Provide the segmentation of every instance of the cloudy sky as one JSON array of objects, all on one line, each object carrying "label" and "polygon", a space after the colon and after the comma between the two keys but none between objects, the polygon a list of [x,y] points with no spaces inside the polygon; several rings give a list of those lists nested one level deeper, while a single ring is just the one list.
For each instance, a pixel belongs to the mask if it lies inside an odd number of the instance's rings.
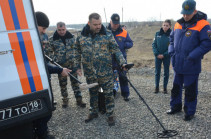
[{"label": "cloudy sky", "polygon": [[[106,22],[105,13],[106,13],[107,21],[108,23],[110,20],[110,18],[113,13],[119,13],[122,22],[122,6],[123,8],[123,22],[132,21],[144,21],[172,19],[177,20],[182,16],[180,13],[182,6],[183,0],[33,0],[34,7],[35,11],[41,11],[47,14],[50,20],[50,25],[55,25],[58,21],[62,21],[68,24],[82,24],[87,23],[89,14],[93,12],[96,12],[100,14],[103,22]],[[197,4],[196,9],[206,13],[208,16],[208,18],[211,18],[211,0],[196,0]],[[106,12],[104,12],[104,8],[105,10]]]}]

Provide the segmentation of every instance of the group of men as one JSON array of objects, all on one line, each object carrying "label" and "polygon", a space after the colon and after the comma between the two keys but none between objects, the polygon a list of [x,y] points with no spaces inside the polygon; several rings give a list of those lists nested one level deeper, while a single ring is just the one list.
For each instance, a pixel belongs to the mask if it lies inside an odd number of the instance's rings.
[{"label": "group of men", "polygon": [[[98,85],[89,89],[90,101],[90,112],[85,122],[87,123],[98,117],[98,94],[99,88],[102,88],[105,96],[106,112],[109,127],[115,125],[115,123],[113,85],[113,70],[118,70],[121,90],[121,94],[125,101],[129,101],[129,89],[127,79],[125,75],[125,66],[127,63],[126,49],[132,48],[133,43],[125,29],[120,26],[120,18],[118,14],[113,14],[111,17],[111,21],[107,28],[103,26],[101,16],[97,13],[93,13],[89,15],[88,23],[82,30],[81,34],[76,38],[69,32],[66,29],[65,23],[61,22],[57,22],[57,29],[53,35],[49,40],[49,45],[44,48],[46,54],[50,56],[55,61],[64,67],[68,67],[63,69],[66,73],[71,72],[75,77],[82,75],[81,64],[83,67],[84,75],[88,84],[98,83]],[[201,60],[204,54],[208,52],[211,48],[211,32],[209,24],[206,20],[206,14],[196,10],[196,2],[193,0],[185,0],[182,6],[183,10],[182,9],[183,18],[177,21],[170,35],[170,44],[168,50],[169,55],[171,56],[173,68],[175,72],[173,87],[171,94],[170,109],[166,114],[174,114],[181,111],[182,107],[182,88],[184,83],[185,91],[185,102],[184,106],[185,116],[184,120],[191,120],[195,114],[197,101],[198,87],[198,77],[201,70]],[[68,103],[68,95],[66,86],[67,84],[67,78],[59,75],[59,82],[61,89],[61,93],[63,97],[63,107],[67,107]],[[77,105],[84,108],[86,105],[82,100],[82,96],[77,83],[74,79],[70,78],[72,86],[76,99]],[[38,29],[41,28],[40,35],[45,35],[45,29],[49,26],[41,26],[38,20]],[[40,22],[44,22],[44,18]]]},{"label": "group of men", "polygon": [[[47,40],[49,43],[44,44],[44,48],[45,54],[52,58],[53,60],[63,67],[66,67],[72,70],[72,74],[77,78],[77,75],[76,70],[73,70],[73,59],[75,55],[74,46],[75,48],[75,38],[66,28],[66,26],[64,22],[58,22],[57,25],[57,30],[54,32],[53,37],[52,35],[48,41],[48,36],[44,33],[41,34],[41,38],[43,42]],[[126,60],[127,55],[126,54],[126,50],[132,47],[133,43],[128,34],[127,31],[120,26],[120,18],[118,14],[113,14],[111,18],[111,21],[107,29],[112,31],[112,33],[122,53],[125,60]],[[121,74],[121,66],[117,64],[117,61],[114,55],[112,55],[112,70],[118,70],[120,81],[121,93],[125,101],[129,101],[129,88],[127,82],[123,77],[124,75],[125,77],[125,72]],[[63,77],[63,76],[59,74],[58,77],[61,90],[61,92],[63,99],[63,107],[67,107],[68,103],[67,81],[67,77]],[[82,96],[78,86],[79,86],[78,82],[74,79],[70,77],[72,88],[74,92],[77,104],[78,105],[82,107],[86,107],[86,105],[82,100]],[[36,12],[40,14],[42,13],[40,12]],[[86,25],[89,26],[91,25]]]},{"label": "group of men", "polygon": [[[93,13],[89,15],[89,20],[87,25],[83,29],[80,35],[76,38],[67,30],[64,22],[57,22],[57,29],[54,33],[49,39],[45,32],[49,25],[49,20],[47,16],[42,12],[35,12],[36,17],[41,40],[43,43],[44,53],[53,59],[57,63],[63,67],[63,69],[52,65],[49,61],[47,64],[49,73],[58,73],[59,83],[63,100],[63,106],[65,109],[68,105],[67,78],[69,72],[77,78],[77,75],[82,76],[81,64],[83,65],[84,75],[88,84],[94,83],[98,83],[98,85],[94,87],[89,89],[90,99],[90,112],[87,119],[84,121],[87,123],[98,117],[98,97],[99,89],[102,88],[105,98],[106,112],[108,125],[111,126],[115,125],[114,104],[113,79],[113,71],[114,69],[119,71],[120,78],[120,85],[122,91],[122,95],[125,101],[129,101],[129,88],[126,79],[125,71],[126,69],[124,66],[127,64],[126,59],[126,49],[132,48],[133,43],[125,29],[121,28],[120,23],[120,18],[118,14],[113,14],[108,28],[106,28],[102,25],[102,21],[101,16],[97,13]],[[70,77],[71,84],[75,95],[77,105],[83,108],[87,106],[82,100],[82,95],[79,88],[79,84],[74,78]],[[47,127],[47,123],[51,116],[45,117],[47,118],[40,119],[35,122],[38,137],[46,136]],[[121,79],[124,75],[124,80]]]}]

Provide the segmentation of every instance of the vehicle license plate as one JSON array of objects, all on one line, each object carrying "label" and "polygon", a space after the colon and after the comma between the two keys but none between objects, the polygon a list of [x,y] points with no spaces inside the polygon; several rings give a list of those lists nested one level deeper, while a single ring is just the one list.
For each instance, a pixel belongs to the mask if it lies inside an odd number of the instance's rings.
[{"label": "vehicle license plate", "polygon": [[37,100],[35,100],[21,104],[14,106],[6,108],[0,110],[0,121],[8,120],[9,119],[23,115],[31,113],[37,111],[41,110],[42,108],[41,100],[39,99]]}]

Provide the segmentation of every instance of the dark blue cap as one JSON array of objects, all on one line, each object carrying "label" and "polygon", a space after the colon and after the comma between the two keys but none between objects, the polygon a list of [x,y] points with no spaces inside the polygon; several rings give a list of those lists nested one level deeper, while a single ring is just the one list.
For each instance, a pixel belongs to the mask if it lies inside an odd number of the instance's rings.
[{"label": "dark blue cap", "polygon": [[38,26],[44,27],[48,28],[49,26],[49,20],[46,14],[42,12],[39,11],[35,13],[35,15],[37,22]]},{"label": "dark blue cap", "polygon": [[114,13],[111,17],[111,19],[114,25],[115,24],[120,24],[120,16],[118,14]]},{"label": "dark blue cap", "polygon": [[181,14],[184,14],[189,15],[193,13],[196,8],[196,2],[193,0],[185,0],[182,5],[182,9]]}]

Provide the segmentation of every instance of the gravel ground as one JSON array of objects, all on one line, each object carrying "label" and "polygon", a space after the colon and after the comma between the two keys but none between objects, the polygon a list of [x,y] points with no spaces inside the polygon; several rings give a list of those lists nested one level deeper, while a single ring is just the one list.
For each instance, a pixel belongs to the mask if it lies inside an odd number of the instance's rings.
[{"label": "gravel ground", "polygon": [[[89,99],[88,90],[83,91],[83,99],[87,104],[87,108],[81,108],[77,106],[70,84],[68,82],[69,99],[69,105],[66,109],[62,108],[62,101],[58,82],[57,75],[52,75],[52,86],[55,99],[57,102],[56,109],[53,113],[53,116],[49,123],[49,128],[50,134],[54,135],[57,139],[88,138],[92,139],[97,138],[104,139],[139,139],[137,138],[152,139],[157,138],[157,133],[163,132],[163,129],[155,119],[144,103],[139,98],[135,91],[130,86],[130,101],[126,102],[123,100],[119,91],[115,101],[115,105],[116,125],[112,127],[108,127],[106,116],[99,114],[99,117],[91,122],[87,124],[83,121],[87,118],[89,105]],[[199,90],[197,110],[194,119],[188,122],[183,121],[184,113],[183,111],[174,115],[168,115],[164,112],[169,109],[170,94],[170,90],[172,87],[173,72],[171,71],[167,94],[160,93],[156,94],[153,93],[154,89],[154,69],[148,68],[142,68],[140,69],[131,69],[129,75],[130,80],[161,122],[165,129],[178,131],[178,135],[172,138],[179,139],[211,139],[211,91],[211,73],[207,72],[201,72],[199,80]],[[85,81],[82,76],[80,80]],[[160,88],[162,89],[162,78]]]}]

